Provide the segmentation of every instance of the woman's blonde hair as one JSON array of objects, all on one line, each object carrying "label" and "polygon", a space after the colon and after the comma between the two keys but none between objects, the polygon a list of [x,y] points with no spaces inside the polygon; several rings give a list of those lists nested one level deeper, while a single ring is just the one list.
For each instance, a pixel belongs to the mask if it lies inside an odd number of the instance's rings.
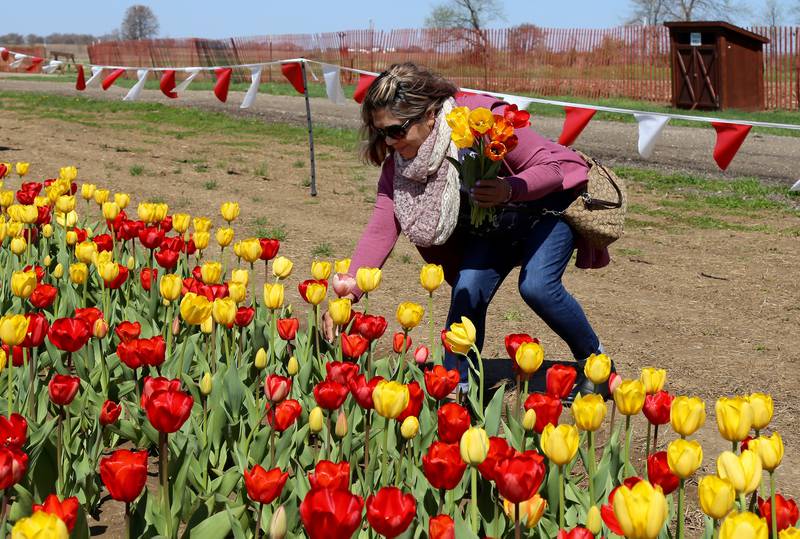
[{"label": "woman's blonde hair", "polygon": [[370,86],[361,107],[362,125],[362,135],[366,141],[363,151],[363,157],[366,162],[380,166],[391,151],[383,137],[378,134],[373,124],[373,115],[378,110],[386,108],[396,117],[402,120],[423,118],[430,110],[437,114],[445,101],[456,94],[458,90],[454,84],[443,77],[425,68],[410,62],[394,64],[376,78]]}]

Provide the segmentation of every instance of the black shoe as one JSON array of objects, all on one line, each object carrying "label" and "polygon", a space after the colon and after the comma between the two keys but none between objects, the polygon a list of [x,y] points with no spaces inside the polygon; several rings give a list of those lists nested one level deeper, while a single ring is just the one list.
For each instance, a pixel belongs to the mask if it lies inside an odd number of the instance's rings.
[{"label": "black shoe", "polygon": [[[578,372],[575,384],[571,392],[562,402],[565,407],[569,408],[578,394],[585,395],[595,393],[601,395],[607,402],[611,397],[607,382],[599,385],[596,385],[584,375],[582,366]],[[610,373],[616,373],[615,365],[612,360],[610,369]]]}]

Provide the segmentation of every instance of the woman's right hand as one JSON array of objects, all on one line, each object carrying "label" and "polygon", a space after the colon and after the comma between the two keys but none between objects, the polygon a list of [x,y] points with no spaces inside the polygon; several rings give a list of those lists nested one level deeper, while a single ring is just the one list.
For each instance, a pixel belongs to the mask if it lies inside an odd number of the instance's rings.
[{"label": "woman's right hand", "polygon": [[[326,341],[332,342],[336,336],[335,327],[331,315],[327,309],[322,316],[321,325],[321,330]],[[342,297],[350,299],[351,301],[355,301],[355,294],[349,293]]]}]

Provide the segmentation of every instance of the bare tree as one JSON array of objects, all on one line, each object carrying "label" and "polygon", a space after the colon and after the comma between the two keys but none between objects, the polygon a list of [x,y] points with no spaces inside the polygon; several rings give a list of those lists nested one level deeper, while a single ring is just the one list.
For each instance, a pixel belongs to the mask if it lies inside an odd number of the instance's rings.
[{"label": "bare tree", "polygon": [[149,39],[157,36],[159,31],[159,24],[157,18],[153,12],[149,7],[142,5],[133,5],[127,9],[120,29],[121,34],[123,39],[139,40],[140,39]]},{"label": "bare tree", "polygon": [[667,5],[670,0],[631,0],[631,7],[632,9],[626,24],[636,24],[657,25],[662,23],[669,18],[668,14]]},{"label": "bare tree", "polygon": [[759,23],[760,22],[767,25],[773,27],[782,25],[784,22],[784,8],[778,0],[765,0]]},{"label": "bare tree", "polygon": [[21,34],[15,33],[9,33],[4,35],[0,35],[0,43],[7,45],[22,45],[26,42],[24,38]]},{"label": "bare tree", "polygon": [[719,19],[729,21],[733,20],[743,15],[747,12],[747,8],[742,4],[735,0],[671,0],[666,2],[668,15],[672,18],[685,21],[708,19]]}]

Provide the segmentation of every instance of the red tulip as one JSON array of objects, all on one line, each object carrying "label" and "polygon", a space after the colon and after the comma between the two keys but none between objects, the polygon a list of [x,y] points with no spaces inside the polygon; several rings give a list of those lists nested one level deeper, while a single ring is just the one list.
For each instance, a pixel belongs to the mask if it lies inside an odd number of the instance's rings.
[{"label": "red tulip", "polygon": [[[393,349],[395,353],[402,353],[404,350],[403,344],[404,342],[404,334],[401,332],[396,332],[393,337]],[[407,334],[405,341],[405,349],[406,351],[410,349],[412,344],[412,338]]]},{"label": "red tulip", "polygon": [[110,400],[106,400],[102,406],[99,417],[99,421],[102,426],[105,426],[116,423],[116,422],[120,416],[122,410],[121,405]]},{"label": "red tulip", "polygon": [[173,251],[182,252],[185,247],[185,243],[181,236],[166,237],[166,235],[160,246],[161,250],[169,250]]},{"label": "red tulip", "polygon": [[349,335],[343,332],[341,335],[342,353],[347,359],[357,360],[366,352],[369,346],[369,341],[359,334],[355,333]]},{"label": "red tulip", "polygon": [[288,341],[295,339],[299,326],[299,320],[296,318],[277,319],[277,331],[281,339]]},{"label": "red tulip", "polygon": [[416,515],[416,502],[413,494],[404,494],[398,487],[383,487],[374,495],[369,496],[366,503],[367,509],[366,516],[371,527],[379,534],[388,538],[393,538],[403,533],[409,526]]},{"label": "red tulip", "polygon": [[116,354],[121,362],[128,367],[135,370],[142,366],[140,357],[139,356],[135,340],[127,342],[121,342],[116,349]]},{"label": "red tulip", "polygon": [[661,451],[649,455],[647,459],[647,469],[648,479],[651,484],[660,486],[664,494],[668,495],[673,492],[678,488],[680,480],[676,475],[672,473],[668,465],[667,456],[667,451]]},{"label": "red tulip", "polygon": [[271,402],[275,403],[283,401],[288,396],[291,391],[292,383],[292,378],[271,374],[266,377],[264,385],[264,390],[266,398]]},{"label": "red tulip", "polygon": [[573,388],[577,373],[576,369],[570,366],[556,364],[547,369],[546,376],[546,391],[548,395],[560,399],[568,397]]},{"label": "red tulip", "polygon": [[504,459],[498,462],[495,469],[495,483],[501,496],[513,503],[520,503],[531,498],[539,490],[545,474],[544,457],[534,450],[529,450]]},{"label": "red tulip", "polygon": [[406,418],[411,416],[418,417],[422,409],[424,398],[424,392],[417,381],[411,381],[407,386],[409,393],[409,401],[407,406],[403,412],[397,417],[397,422],[403,422]]},{"label": "red tulip", "polygon": [[148,339],[134,339],[130,341],[120,343],[117,349],[118,358],[129,368],[136,369],[142,366],[150,366],[159,367],[165,360],[166,345],[162,336],[158,335]]},{"label": "red tulip", "polygon": [[537,342],[537,340],[527,334],[510,334],[505,336],[505,345],[507,353],[510,359],[515,362],[516,360],[516,352],[521,344],[529,342]]},{"label": "red tulip", "polygon": [[272,429],[278,432],[283,432],[289,428],[297,419],[302,412],[302,408],[299,402],[295,400],[285,400],[272,407],[267,404],[267,420]]},{"label": "red tulip", "polygon": [[518,111],[518,106],[514,104],[505,106],[503,118],[516,129],[520,129],[528,127],[530,124],[530,113],[526,110]]},{"label": "red tulip", "polygon": [[52,285],[46,284],[39,284],[34,290],[29,299],[32,305],[37,308],[42,309],[49,307],[54,302],[58,289]]},{"label": "red tulip", "polygon": [[280,246],[280,241],[276,239],[264,238],[260,238],[259,241],[261,245],[262,251],[260,257],[261,260],[271,260],[276,256]]},{"label": "red tulip", "polygon": [[0,489],[8,489],[20,481],[26,473],[28,465],[28,455],[16,447],[0,447]]},{"label": "red tulip", "polygon": [[447,353],[452,353],[452,349],[450,345],[448,343],[446,337],[448,330],[446,327],[445,329],[441,330],[440,337],[440,338],[442,345]]},{"label": "red tulip", "polygon": [[0,445],[3,447],[13,447],[21,450],[27,439],[27,421],[23,416],[17,413],[13,413],[8,419],[5,415],[0,415]]},{"label": "red tulip", "polygon": [[[601,507],[601,517],[606,526],[615,534],[621,536],[625,536],[614,512],[613,507],[613,500],[617,491],[621,487],[617,486],[610,493],[608,497],[608,503],[602,506]],[[637,477],[629,477],[623,480],[623,484],[629,488],[632,488],[643,479]]]},{"label": "red tulip", "polygon": [[466,463],[462,460],[458,444],[449,444],[437,441],[431,444],[426,453],[422,458],[423,470],[425,476],[433,488],[450,490],[456,487],[461,480],[466,468]]},{"label": "red tulip", "polygon": [[534,428],[535,432],[541,434],[545,426],[548,424],[558,425],[558,421],[562,411],[562,405],[561,400],[544,394],[532,393],[526,400],[524,406],[525,410],[534,409],[536,413],[536,422]]},{"label": "red tulip", "polygon": [[172,221],[172,216],[170,215],[166,215],[160,222],[158,226],[166,233],[170,232],[171,231],[173,226]]},{"label": "red tulip", "polygon": [[80,243],[87,240],[88,238],[88,233],[86,229],[82,229],[77,227],[72,227],[72,231],[76,233],[77,239],[77,243]]},{"label": "red tulip", "polygon": [[252,321],[255,315],[255,310],[253,307],[241,306],[237,309],[235,317],[234,322],[238,327],[245,327],[249,325]]},{"label": "red tulip", "polygon": [[430,518],[428,535],[429,539],[455,539],[455,525],[453,520],[449,515],[441,514]]},{"label": "red tulip", "polygon": [[80,387],[81,380],[78,376],[73,376],[56,374],[50,381],[48,387],[50,399],[54,404],[61,406],[69,405],[75,397]]},{"label": "red tulip", "polygon": [[202,270],[201,266],[196,265],[192,270],[192,277],[197,281],[201,283],[203,282],[202,275]]},{"label": "red tulip", "polygon": [[414,353],[414,358],[415,362],[419,365],[424,365],[427,361],[430,353],[428,347],[423,344],[418,346]]},{"label": "red tulip", "polygon": [[329,410],[333,410],[337,409],[342,405],[348,394],[348,387],[335,381],[326,380],[317,384],[313,390],[315,399],[318,405],[322,408]]},{"label": "red tulip", "polygon": [[654,425],[663,425],[670,422],[671,405],[674,397],[665,390],[661,390],[656,393],[651,395],[646,395],[643,409],[643,413],[649,422]]},{"label": "red tulip", "polygon": [[354,533],[361,525],[363,506],[363,499],[345,490],[319,489],[312,489],[307,494],[300,505],[299,510],[304,527],[310,539],[350,539]]},{"label": "red tulip", "polygon": [[102,311],[96,307],[87,307],[85,308],[76,308],[74,318],[83,320],[87,323],[90,328],[93,328],[96,321],[104,316]]},{"label": "red tulip", "polygon": [[345,386],[348,386],[350,381],[358,375],[360,369],[358,364],[350,362],[340,362],[332,361],[325,364],[327,374],[326,381],[332,381]]},{"label": "red tulip", "polygon": [[460,376],[457,369],[448,370],[440,365],[436,365],[431,369],[424,372],[424,380],[426,388],[429,395],[436,400],[440,400],[448,396],[457,386],[460,380]]},{"label": "red tulip", "polygon": [[752,436],[748,436],[741,442],[740,447],[740,452],[746,451],[749,447],[749,442],[753,440],[755,438]]},{"label": "red tulip", "polygon": [[117,263],[118,269],[118,276],[111,281],[104,281],[105,287],[111,289],[117,289],[121,287],[127,279],[129,274],[129,269],[125,266]]},{"label": "red tulip", "polygon": [[23,205],[32,205],[36,196],[32,191],[26,191],[21,189],[16,192],[16,197],[19,203]]},{"label": "red tulip", "polygon": [[179,379],[168,379],[164,377],[158,377],[154,378],[149,376],[145,376],[142,393],[140,399],[140,406],[144,409],[150,397],[157,392],[167,390],[179,390],[181,386],[181,383]]},{"label": "red tulip", "polygon": [[179,390],[170,388],[172,389],[158,391],[150,395],[147,400],[145,408],[146,414],[148,419],[155,429],[162,433],[173,433],[180,429],[189,416],[194,402],[192,396]]},{"label": "red tulip", "polygon": [[32,508],[32,512],[42,511],[54,515],[62,521],[66,526],[69,532],[72,532],[77,519],[77,513],[80,505],[77,497],[64,498],[63,502],[59,500],[58,496],[54,494],[50,494],[45,499],[43,504],[33,504]]},{"label": "red tulip", "polygon": [[14,367],[19,367],[24,365],[24,359],[23,355],[25,349],[21,346],[12,346],[10,349],[8,345],[3,344],[2,349],[6,354],[7,358],[11,358]]},{"label": "red tulip", "polygon": [[351,378],[348,383],[348,387],[352,396],[360,407],[366,410],[373,409],[374,405],[372,397],[374,389],[378,383],[385,379],[380,376],[373,377],[368,383],[364,374],[360,374],[354,378]]},{"label": "red tulip", "polygon": [[41,313],[29,313],[25,315],[28,319],[28,327],[26,336],[21,345],[24,348],[35,348],[42,345],[46,336],[47,336],[50,326],[46,316]]},{"label": "red tulip", "polygon": [[471,419],[468,411],[461,405],[454,403],[448,403],[440,407],[437,413],[438,436],[441,441],[447,443],[456,443],[460,441],[462,435],[471,426]]},{"label": "red tulip", "polygon": [[252,501],[264,504],[269,504],[280,496],[288,477],[288,473],[282,471],[278,468],[273,468],[268,471],[259,465],[255,465],[251,470],[244,470],[244,480],[248,496]]},{"label": "red tulip", "polygon": [[310,303],[307,296],[307,290],[310,284],[318,284],[323,286],[327,290],[328,285],[328,281],[324,279],[317,280],[315,279],[308,279],[298,284],[298,289],[299,293],[302,298],[306,303]]},{"label": "red tulip", "polygon": [[556,539],[594,539],[594,535],[585,527],[577,526],[568,532],[564,529],[560,529]]},{"label": "red tulip", "polygon": [[141,494],[147,478],[147,451],[132,451],[121,449],[113,452],[110,456],[102,458],[99,466],[101,478],[110,495],[114,500],[131,503]]},{"label": "red tulip", "polygon": [[141,332],[141,324],[138,322],[123,321],[117,325],[114,331],[121,342],[126,343],[138,338]]},{"label": "red tulip", "polygon": [[170,270],[174,269],[177,265],[178,259],[181,254],[177,251],[170,250],[161,248],[159,251],[155,252],[154,257],[157,263],[166,270]]},{"label": "red tulip", "polygon": [[384,317],[375,315],[366,315],[356,311],[353,322],[351,331],[359,334],[371,342],[376,340],[383,335],[388,325],[387,321]]},{"label": "red tulip", "polygon": [[211,301],[215,299],[220,299],[228,296],[229,292],[227,284],[210,284],[212,285],[198,284],[198,293],[204,295]]},{"label": "red tulip", "polygon": [[96,245],[98,251],[106,251],[111,252],[113,249],[113,242],[111,236],[108,234],[100,234],[95,236],[92,240]]},{"label": "red tulip", "polygon": [[[785,498],[780,494],[776,493],[775,498],[777,530],[779,532],[795,525],[800,517],[800,512],[796,503],[794,500]],[[759,514],[766,519],[768,529],[772,530],[771,502],[769,498],[763,499],[759,497],[758,502]]]},{"label": "red tulip", "polygon": [[509,446],[505,438],[493,436],[489,438],[490,444],[486,459],[478,466],[478,470],[485,479],[495,481],[497,476],[497,465],[504,459],[512,457],[517,453],[515,449]]},{"label": "red tulip", "polygon": [[78,318],[61,318],[55,320],[50,327],[48,331],[48,337],[51,343],[58,349],[68,352],[75,352],[79,350],[91,339],[93,323],[90,325],[85,321]]},{"label": "red tulip", "polygon": [[45,275],[45,269],[40,265],[26,265],[22,270],[26,272],[30,271],[34,271],[36,275],[37,284],[41,283]]},{"label": "red tulip", "polygon": [[40,225],[50,224],[52,217],[51,211],[51,207],[47,205],[37,207],[37,214],[36,224],[42,226]]},{"label": "red tulip", "polygon": [[157,227],[146,227],[138,232],[138,237],[143,247],[147,249],[154,250],[160,246],[165,236],[165,232]]},{"label": "red tulip", "polygon": [[[123,219],[118,222],[120,223],[115,223],[114,228],[118,239],[122,241],[129,241],[137,238],[140,230],[143,229],[144,225],[141,221]],[[118,218],[125,212],[121,212]]]},{"label": "red tulip", "polygon": [[327,460],[321,460],[315,467],[315,471],[307,476],[312,489],[322,489],[322,488],[335,490],[339,489],[344,490],[349,490],[350,482],[350,469],[349,462],[345,461],[338,463],[334,463]]},{"label": "red tulip", "polygon": [[157,280],[158,274],[158,270],[154,268],[142,268],[140,272],[140,281],[141,285],[144,290],[149,292],[151,289],[152,281]]}]

